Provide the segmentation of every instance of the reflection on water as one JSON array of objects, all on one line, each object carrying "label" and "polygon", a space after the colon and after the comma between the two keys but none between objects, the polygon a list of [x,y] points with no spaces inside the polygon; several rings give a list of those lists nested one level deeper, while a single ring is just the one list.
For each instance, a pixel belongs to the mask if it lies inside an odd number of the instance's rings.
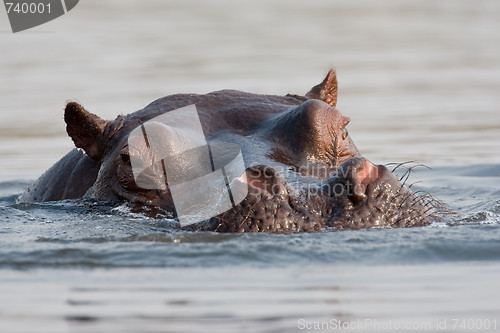
[{"label": "reflection on water", "polygon": [[[177,223],[166,218],[154,219],[133,212],[125,206],[113,207],[101,202],[78,200],[37,204],[14,204],[15,196],[26,186],[25,182],[15,181],[0,183],[0,317],[0,328],[7,332],[30,332],[39,326],[51,332],[165,332],[299,332],[303,326],[334,321],[384,326],[358,326],[350,330],[362,332],[388,332],[386,325],[399,325],[398,332],[441,332],[445,321],[447,331],[460,332],[480,331],[493,332],[493,324],[500,324],[499,290],[498,286],[500,247],[498,236],[500,229],[500,165],[478,165],[471,167],[441,167],[433,170],[417,169],[411,180],[424,180],[413,189],[428,191],[445,201],[454,212],[428,227],[401,229],[385,229],[281,235],[269,234],[228,234],[181,232],[172,229]],[[457,320],[473,320],[471,326],[453,328]]]},{"label": "reflection on water", "polygon": [[[33,324],[53,333],[66,332],[248,332],[334,332],[338,331],[369,332],[492,332],[497,331],[500,324],[500,313],[497,303],[498,292],[492,289],[500,272],[497,266],[481,264],[454,265],[403,267],[399,266],[314,268],[262,269],[229,268],[223,269],[128,270],[64,271],[62,283],[52,284],[62,276],[60,272],[51,270],[31,273],[9,272],[0,278],[5,284],[0,285],[3,301],[0,305],[0,320],[12,332],[32,331]],[[26,304],[37,304],[43,299],[43,311],[26,313]],[[339,324],[349,326],[343,330],[338,329]],[[471,285],[469,278],[475,276],[475,283]],[[313,329],[317,325],[322,325],[323,329]]]}]

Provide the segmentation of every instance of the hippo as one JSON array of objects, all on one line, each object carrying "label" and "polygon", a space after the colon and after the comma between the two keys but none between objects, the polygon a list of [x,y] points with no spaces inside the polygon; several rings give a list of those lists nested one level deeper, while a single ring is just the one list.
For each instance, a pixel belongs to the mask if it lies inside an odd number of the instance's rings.
[{"label": "hippo", "polygon": [[429,224],[435,214],[436,208],[435,200],[427,195],[417,195],[386,166],[374,164],[362,157],[347,130],[350,119],[336,110],[338,86],[336,72],[331,68],[324,80],[303,96],[289,94],[282,96],[255,94],[232,90],[217,91],[206,94],[176,94],[158,99],[143,109],[127,115],[120,115],[114,120],[105,120],[90,112],[77,102],[67,102],[64,113],[66,130],[76,147],[49,169],[17,199],[19,203],[41,202],[85,198],[108,202],[115,205],[125,204],[144,212],[163,212],[161,216],[177,217],[170,176],[165,174],[165,186],[151,189],[139,186],[132,167],[132,161],[142,158],[146,152],[130,146],[129,138],[132,132],[153,119],[190,105],[195,105],[207,143],[219,140],[237,145],[241,151],[244,161],[244,174],[235,180],[246,187],[246,196],[227,210],[197,223],[178,227],[185,230],[228,232],[305,232],[325,230],[358,229],[376,227],[404,227],[423,226]]}]

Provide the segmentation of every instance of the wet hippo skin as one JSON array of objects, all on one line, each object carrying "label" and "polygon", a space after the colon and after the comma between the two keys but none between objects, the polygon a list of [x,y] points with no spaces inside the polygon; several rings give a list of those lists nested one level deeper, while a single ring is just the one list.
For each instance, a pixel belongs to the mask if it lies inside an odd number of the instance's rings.
[{"label": "wet hippo skin", "polygon": [[189,230],[205,230],[223,232],[290,232],[313,231],[325,229],[356,229],[374,227],[406,227],[428,225],[436,204],[429,196],[417,196],[384,166],[373,164],[361,156],[347,130],[350,119],[336,110],[337,94],[337,80],[335,71],[331,70],[323,81],[303,96],[292,95],[280,96],[254,94],[231,90],[218,91],[203,95],[191,94],[177,94],[158,99],[139,111],[107,121],[85,110],[83,106],[75,102],[67,103],[65,110],[67,132],[77,148],[70,152],[45,173],[19,198],[18,202],[41,202],[86,197],[118,204],[126,202],[138,209],[154,208],[176,216],[172,194],[169,189],[143,189],[135,183],[130,157],[138,157],[145,152],[129,149],[128,138],[131,131],[153,118],[188,105],[195,105],[207,140],[231,142],[240,147],[246,167],[246,176],[243,181],[248,185],[248,193],[244,200],[228,211],[199,223],[184,227]]}]

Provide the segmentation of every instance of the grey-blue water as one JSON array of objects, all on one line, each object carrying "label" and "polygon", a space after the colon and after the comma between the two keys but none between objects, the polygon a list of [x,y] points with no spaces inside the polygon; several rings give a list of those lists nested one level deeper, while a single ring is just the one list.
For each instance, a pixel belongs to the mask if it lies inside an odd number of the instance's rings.
[{"label": "grey-blue water", "polygon": [[15,197],[28,183],[14,181],[0,183],[0,259],[1,283],[0,322],[10,332],[42,331],[47,332],[154,332],[187,331],[254,332],[333,331],[341,327],[347,331],[495,331],[500,323],[499,283],[500,265],[500,165],[478,165],[465,167],[442,167],[415,174],[427,184],[419,189],[427,190],[446,201],[454,212],[428,227],[404,229],[379,229],[280,235],[272,234],[232,234],[173,232],[170,219],[154,219],[130,212],[126,206],[110,207],[102,203],[79,200],[38,204],[15,204]]},{"label": "grey-blue water", "polygon": [[413,172],[425,183],[415,190],[426,190],[447,203],[453,214],[446,215],[430,226],[422,228],[396,229],[374,229],[370,230],[278,235],[274,234],[227,234],[175,231],[176,222],[168,219],[150,218],[132,211],[125,205],[117,207],[100,202],[73,200],[35,204],[14,204],[15,196],[28,184],[20,182],[5,182],[0,184],[0,204],[2,225],[0,231],[0,267],[17,269],[56,268],[139,268],[168,267],[172,268],[235,267],[277,268],[294,266],[305,267],[327,267],[333,265],[359,265],[364,266],[383,265],[433,264],[475,261],[486,262],[500,262],[500,165],[479,165],[466,167],[442,167],[429,171]]},{"label": "grey-blue water", "polygon": [[[168,1],[82,0],[69,14],[40,27],[17,34],[11,34],[5,13],[0,9],[0,332],[10,332],[454,332],[499,331],[500,321],[500,89],[500,3],[496,0],[433,0],[411,1],[389,0]],[[89,110],[108,119],[140,109],[158,97],[180,92],[202,93],[227,88],[270,94],[304,93],[321,80],[330,66],[336,66],[339,80],[339,111],[350,117],[349,132],[362,154],[376,164],[411,161],[428,165],[432,169],[416,168],[409,182],[419,182],[412,188],[432,193],[453,211],[428,227],[406,229],[379,229],[287,235],[190,233],[172,231],[169,219],[153,219],[131,212],[126,206],[114,207],[102,203],[82,200],[18,205],[14,200],[28,185],[74,146],[65,133],[62,111],[66,100],[77,100]]]}]

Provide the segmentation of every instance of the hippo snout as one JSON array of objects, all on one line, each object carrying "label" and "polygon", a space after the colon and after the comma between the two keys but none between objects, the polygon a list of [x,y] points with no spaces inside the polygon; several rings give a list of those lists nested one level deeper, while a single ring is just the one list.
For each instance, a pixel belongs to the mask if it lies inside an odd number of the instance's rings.
[{"label": "hippo snout", "polygon": [[386,167],[382,165],[375,165],[363,157],[354,157],[343,163],[332,177],[325,182],[322,190],[330,197],[327,201],[324,218],[326,226],[332,226],[338,229],[357,229],[381,226],[396,227],[419,226],[429,224],[428,215],[422,213],[432,211],[430,203],[412,192],[408,187],[401,183],[397,176]]}]

